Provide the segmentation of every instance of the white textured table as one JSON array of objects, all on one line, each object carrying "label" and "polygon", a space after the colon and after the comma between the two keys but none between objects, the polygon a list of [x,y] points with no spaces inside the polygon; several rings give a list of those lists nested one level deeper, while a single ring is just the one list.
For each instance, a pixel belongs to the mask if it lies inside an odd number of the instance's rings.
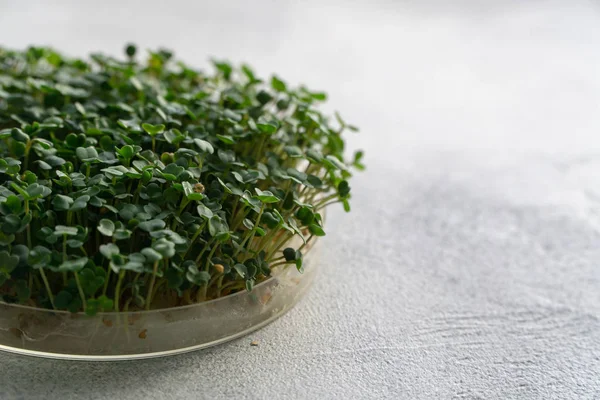
[{"label": "white textured table", "polygon": [[306,299],[284,317],[253,335],[212,349],[169,358],[127,363],[95,364],[52,361],[0,354],[0,399],[119,399],[238,398],[275,399],[594,398],[600,396],[600,5],[582,1],[483,2],[479,1],[437,2],[254,2],[220,5],[215,2],[40,2],[0,1],[0,42],[5,46],[22,47],[30,43],[52,44],[78,56],[92,49],[118,54],[126,39],[144,46],[167,45],[186,60],[204,66],[209,54],[252,63],[261,73],[277,72],[292,82],[304,82],[330,93],[330,103],[364,130],[350,145],[367,149],[369,170],[353,181],[354,211],[348,217],[338,210],[331,211],[327,239],[322,243],[322,275]]}]

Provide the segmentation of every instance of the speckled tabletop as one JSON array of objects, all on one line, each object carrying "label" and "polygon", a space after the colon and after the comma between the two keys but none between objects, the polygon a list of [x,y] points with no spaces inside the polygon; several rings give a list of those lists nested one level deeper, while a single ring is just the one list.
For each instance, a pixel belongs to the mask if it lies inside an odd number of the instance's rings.
[{"label": "speckled tabletop", "polygon": [[334,208],[328,216],[328,235],[322,244],[320,277],[306,298],[288,314],[253,335],[214,348],[164,359],[99,364],[45,360],[0,353],[0,399],[265,399],[600,398],[600,110],[600,7],[585,1],[483,1],[365,2],[193,2],[109,1],[89,3],[76,1],[26,2],[0,0],[0,44],[16,48],[32,43],[52,44],[74,54],[84,54],[91,48],[117,54],[127,39],[145,46],[169,45],[188,61],[204,65],[209,54],[252,63],[265,74],[274,70],[290,80],[329,90],[331,103],[364,131],[350,139],[350,145],[367,149],[369,170],[353,181],[354,209],[350,216]]}]

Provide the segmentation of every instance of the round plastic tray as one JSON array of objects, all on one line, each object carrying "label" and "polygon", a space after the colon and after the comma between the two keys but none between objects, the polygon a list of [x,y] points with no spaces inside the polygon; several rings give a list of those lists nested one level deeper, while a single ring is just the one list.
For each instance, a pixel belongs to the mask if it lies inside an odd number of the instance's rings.
[{"label": "round plastic tray", "polygon": [[53,358],[84,360],[124,360],[157,357],[181,353],[213,346],[245,335],[271,322],[292,308],[302,297],[310,286],[317,271],[316,252],[313,247],[304,257],[305,272],[301,275],[293,265],[275,272],[271,278],[255,286],[251,292],[241,291],[221,298],[192,305],[158,310],[113,313],[100,313],[92,317],[83,314],[34,308],[20,305],[0,303],[0,350],[29,355]]}]

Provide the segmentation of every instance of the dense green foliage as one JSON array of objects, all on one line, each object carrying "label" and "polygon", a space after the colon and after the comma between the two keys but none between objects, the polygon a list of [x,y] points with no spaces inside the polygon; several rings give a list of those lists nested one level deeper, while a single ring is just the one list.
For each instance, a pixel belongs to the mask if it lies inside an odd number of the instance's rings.
[{"label": "dense green foliage", "polygon": [[[174,60],[170,51],[150,52],[146,63],[138,63],[135,46],[127,46],[125,61],[94,54],[89,61],[70,59],[43,47],[11,52],[0,47],[0,296],[3,301],[93,314],[99,311],[146,309],[188,304],[246,289],[267,278],[275,266],[291,264],[302,270],[302,252],[315,236],[324,236],[321,209],[338,201],[348,211],[350,169],[362,169],[360,151],[344,163],[342,131],[352,129],[337,116],[333,122],[314,107],[317,102],[325,100],[325,94],[304,88],[292,89],[277,77],[262,82],[247,65],[238,69],[225,62],[214,62],[215,74],[205,74]],[[292,237],[300,238],[298,247],[289,247]]]}]

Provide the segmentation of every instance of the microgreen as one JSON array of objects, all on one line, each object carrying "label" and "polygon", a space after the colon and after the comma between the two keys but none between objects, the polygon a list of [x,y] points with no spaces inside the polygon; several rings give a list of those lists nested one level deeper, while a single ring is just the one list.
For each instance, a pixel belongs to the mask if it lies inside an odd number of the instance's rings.
[{"label": "microgreen", "polygon": [[325,235],[321,210],[337,202],[349,211],[351,170],[364,168],[362,151],[344,159],[344,131],[356,129],[336,115],[333,119],[319,112],[318,104],[326,99],[325,93],[294,87],[277,76],[262,80],[246,64],[239,68],[224,61],[213,62],[214,72],[204,73],[174,60],[171,51],[150,52],[148,62],[140,62],[136,46],[127,45],[125,61],[95,53],[90,60],[70,59],[48,48],[32,47],[20,52],[0,48],[0,300],[88,314],[190,304],[251,288],[269,277],[273,267],[291,265],[303,272],[303,252],[314,238]]}]

